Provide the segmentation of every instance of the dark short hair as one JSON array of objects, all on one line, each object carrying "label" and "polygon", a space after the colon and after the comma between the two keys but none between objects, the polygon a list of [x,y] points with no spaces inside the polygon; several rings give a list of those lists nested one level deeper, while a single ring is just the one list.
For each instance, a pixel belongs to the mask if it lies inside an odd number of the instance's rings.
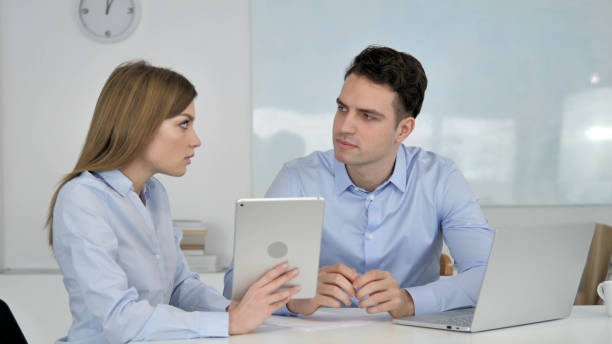
[{"label": "dark short hair", "polygon": [[416,118],[420,111],[424,98],[424,94],[427,87],[427,78],[424,70],[421,64],[417,59],[410,55],[393,49],[388,47],[370,45],[354,58],[354,59],[345,74],[345,80],[351,74],[362,76],[377,84],[386,85],[390,86],[397,94],[399,101],[395,104],[396,114],[396,125],[403,119],[409,116]]}]

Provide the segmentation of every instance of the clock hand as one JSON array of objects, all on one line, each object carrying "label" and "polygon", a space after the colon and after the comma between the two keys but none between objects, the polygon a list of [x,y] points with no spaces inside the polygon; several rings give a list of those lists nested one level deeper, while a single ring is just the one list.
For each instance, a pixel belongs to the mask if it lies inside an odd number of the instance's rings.
[{"label": "clock hand", "polygon": [[113,2],[115,1],[113,0],[106,0],[106,9],[105,14],[108,15],[109,13],[110,7],[111,7]]}]

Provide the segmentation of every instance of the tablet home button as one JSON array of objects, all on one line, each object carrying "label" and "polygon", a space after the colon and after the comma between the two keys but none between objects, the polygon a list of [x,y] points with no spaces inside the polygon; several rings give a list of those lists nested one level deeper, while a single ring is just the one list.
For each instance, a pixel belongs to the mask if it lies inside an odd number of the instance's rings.
[{"label": "tablet home button", "polygon": [[288,250],[288,249],[285,243],[278,241],[270,244],[267,249],[268,254],[273,258],[279,258],[283,257],[287,254]]}]

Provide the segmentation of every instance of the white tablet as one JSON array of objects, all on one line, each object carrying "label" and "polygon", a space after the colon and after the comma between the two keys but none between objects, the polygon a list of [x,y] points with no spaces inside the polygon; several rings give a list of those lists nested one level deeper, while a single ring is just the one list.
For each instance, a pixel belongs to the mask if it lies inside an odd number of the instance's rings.
[{"label": "white tablet", "polygon": [[299,275],[281,288],[287,288],[296,285],[301,285],[301,291],[292,298],[311,298],[316,295],[324,206],[324,198],[265,198],[263,199],[241,199],[236,202],[235,218],[234,257],[232,299],[241,299],[249,287],[267,271],[279,264],[285,262],[289,262],[289,269],[299,268]]}]

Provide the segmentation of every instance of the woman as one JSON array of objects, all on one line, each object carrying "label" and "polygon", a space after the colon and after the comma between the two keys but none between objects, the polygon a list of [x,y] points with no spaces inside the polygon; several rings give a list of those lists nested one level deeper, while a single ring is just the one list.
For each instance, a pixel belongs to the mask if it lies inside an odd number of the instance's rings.
[{"label": "woman", "polygon": [[181,232],[172,225],[167,195],[163,185],[152,175],[159,173],[175,176],[182,176],[201,143],[194,130],[195,109],[193,101],[197,94],[192,84],[180,74],[139,61],[121,65],[113,71],[100,94],[85,143],[75,168],[61,182],[52,199],[48,220],[50,243],[63,274],[64,283],[69,295],[73,322],[66,337],[58,342],[83,343],[121,343],[134,340],[180,339],[246,333],[258,326],[274,311],[284,305],[300,288],[277,292],[278,287],[295,277],[298,271],[287,271],[287,265],[279,265],[254,283],[241,301],[231,304],[214,289],[204,284],[189,270],[179,246]]}]

